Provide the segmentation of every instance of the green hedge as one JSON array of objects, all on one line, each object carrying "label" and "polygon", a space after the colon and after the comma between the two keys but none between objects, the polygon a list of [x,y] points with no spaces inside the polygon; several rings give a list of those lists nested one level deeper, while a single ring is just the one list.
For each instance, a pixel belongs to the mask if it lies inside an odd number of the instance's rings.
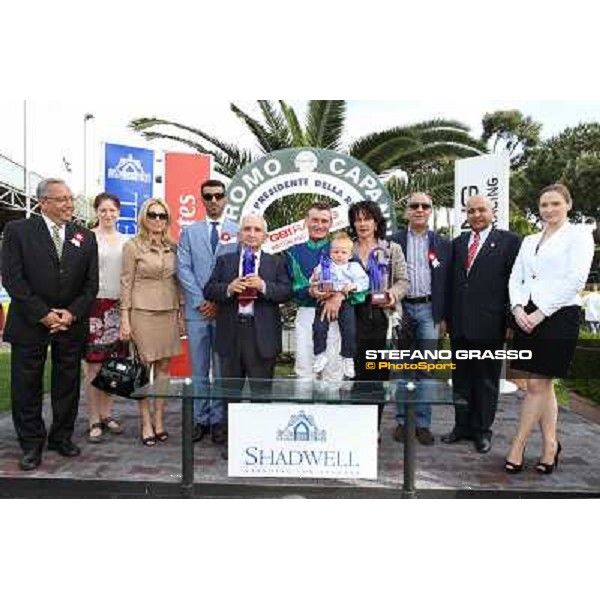
[{"label": "green hedge", "polygon": [[581,395],[595,402],[600,404],[600,336],[591,334],[588,332],[582,332],[576,348],[574,356],[568,376],[565,380],[565,384],[572,390]]}]

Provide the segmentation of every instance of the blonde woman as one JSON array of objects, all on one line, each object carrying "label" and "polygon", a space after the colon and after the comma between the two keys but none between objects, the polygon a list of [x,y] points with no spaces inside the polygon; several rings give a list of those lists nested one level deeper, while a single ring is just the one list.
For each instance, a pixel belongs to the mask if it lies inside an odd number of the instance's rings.
[{"label": "blonde woman", "polygon": [[[176,246],[169,236],[168,231],[171,220],[168,205],[160,199],[149,199],[142,206],[139,217],[137,235],[124,246],[120,285],[121,289],[121,340],[134,340],[143,361],[154,370],[154,378],[168,377],[170,358],[181,353],[180,336],[183,331],[183,321],[180,309],[181,296],[176,278]],[[155,399],[153,413],[148,399],[139,402],[141,422],[141,440],[145,446],[154,446],[158,442],[166,442],[169,436],[164,426],[164,399]]]},{"label": "blonde woman", "polygon": [[539,211],[544,226],[542,232],[527,236],[524,240],[512,270],[509,283],[510,302],[517,326],[514,333],[513,350],[530,350],[532,359],[512,361],[511,367],[528,373],[527,394],[523,400],[518,428],[506,459],[505,472],[518,473],[523,470],[527,442],[534,427],[540,426],[543,444],[542,455],[534,468],[542,475],[550,475],[558,464],[561,445],[557,436],[558,407],[552,379],[567,376],[579,334],[581,314],[580,292],[584,289],[593,259],[594,243],[591,232],[568,222],[568,214],[574,205],[569,191],[563,184],[554,184],[540,190]]},{"label": "blonde woman", "polygon": [[97,443],[102,441],[105,432],[116,434],[122,433],[122,426],[112,415],[113,400],[112,396],[92,386],[91,382],[100,370],[103,361],[113,355],[121,356],[126,355],[126,347],[120,341],[120,278],[123,248],[128,238],[117,230],[116,225],[120,212],[120,200],[110,193],[101,193],[93,200],[98,222],[93,231],[97,239],[99,263],[99,292],[90,310],[89,329],[85,350],[86,370],[86,393],[89,423],[88,442]]}]

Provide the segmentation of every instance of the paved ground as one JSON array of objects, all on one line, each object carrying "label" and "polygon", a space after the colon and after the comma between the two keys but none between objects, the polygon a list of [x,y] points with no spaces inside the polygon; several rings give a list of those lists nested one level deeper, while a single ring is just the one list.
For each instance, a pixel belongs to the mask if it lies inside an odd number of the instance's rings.
[{"label": "paved ground", "polygon": [[[533,437],[527,450],[526,461],[530,468],[518,475],[511,476],[503,472],[503,459],[518,416],[519,399],[514,396],[502,396],[496,420],[492,451],[487,455],[478,455],[469,443],[447,446],[439,443],[439,436],[451,428],[453,411],[451,407],[434,407],[433,431],[436,437],[436,445],[428,448],[418,446],[416,488],[424,490],[490,490],[500,492],[580,492],[600,494],[600,425],[563,408],[559,416],[559,433],[563,448],[559,469],[550,476],[539,476],[532,467],[541,453],[539,433]],[[120,436],[109,436],[102,444],[92,445],[85,442],[85,405],[81,408],[75,438],[82,445],[83,455],[75,459],[65,459],[52,452],[44,452],[43,465],[33,473],[22,473],[17,466],[21,455],[16,441],[9,412],[0,416],[0,478],[34,479],[38,478],[119,481],[180,482],[181,464],[180,403],[174,401],[168,406],[166,424],[171,436],[167,443],[153,448],[144,447],[137,437],[137,416],[135,402],[122,400],[117,404],[115,413],[123,422],[126,432]],[[377,481],[345,481],[337,483],[346,486],[395,488],[402,485],[402,447],[390,437],[395,424],[393,406],[388,405],[385,410],[379,454],[379,476]],[[272,479],[252,480],[228,479],[225,461],[220,456],[220,451],[207,440],[195,445],[195,481],[210,483],[261,483],[271,485],[285,481]],[[315,483],[326,487],[335,483],[330,480],[284,480],[291,484]]]}]

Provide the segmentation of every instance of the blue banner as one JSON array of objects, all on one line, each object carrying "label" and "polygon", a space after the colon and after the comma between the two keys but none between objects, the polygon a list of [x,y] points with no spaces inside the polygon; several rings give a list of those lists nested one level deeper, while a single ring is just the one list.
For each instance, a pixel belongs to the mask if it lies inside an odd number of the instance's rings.
[{"label": "blue banner", "polygon": [[154,151],[133,147],[106,143],[105,148],[105,190],[117,196],[121,202],[121,214],[118,223],[118,230],[126,234],[135,234],[137,230],[137,218],[141,206],[153,193],[153,175]]}]

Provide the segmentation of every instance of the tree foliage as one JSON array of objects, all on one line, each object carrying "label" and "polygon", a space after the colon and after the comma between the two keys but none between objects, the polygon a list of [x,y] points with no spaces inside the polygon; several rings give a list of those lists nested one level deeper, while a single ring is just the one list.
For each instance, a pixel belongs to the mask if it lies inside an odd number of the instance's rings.
[{"label": "tree foliage", "polygon": [[513,190],[513,198],[523,210],[536,214],[540,191],[543,187],[558,182],[564,183],[571,191],[574,202],[573,217],[585,216],[600,219],[600,123],[586,123],[565,130],[558,135],[543,142],[532,151],[525,170],[516,177],[517,185]]},{"label": "tree foliage", "polygon": [[345,133],[347,104],[342,100],[312,100],[308,102],[306,117],[303,124],[291,105],[282,100],[278,101],[259,100],[257,104],[259,117],[253,116],[234,104],[229,105],[233,114],[243,122],[253,136],[258,152],[237,146],[199,128],[155,117],[144,117],[132,120],[130,126],[148,139],[165,139],[180,142],[197,151],[213,155],[216,171],[230,178],[240,169],[263,154],[286,148],[308,146],[345,152],[364,162],[380,175],[400,169],[410,174],[439,170],[456,158],[478,155],[486,151],[485,144],[470,135],[468,126],[454,120],[438,119],[369,134],[356,140],[345,148],[342,141]]},{"label": "tree foliage", "polygon": [[540,140],[541,124],[536,122],[529,116],[525,116],[518,110],[502,110],[484,114],[482,121],[482,140],[490,146],[492,152],[505,151],[509,154],[512,166],[517,167],[525,165],[530,152],[537,146]]}]

